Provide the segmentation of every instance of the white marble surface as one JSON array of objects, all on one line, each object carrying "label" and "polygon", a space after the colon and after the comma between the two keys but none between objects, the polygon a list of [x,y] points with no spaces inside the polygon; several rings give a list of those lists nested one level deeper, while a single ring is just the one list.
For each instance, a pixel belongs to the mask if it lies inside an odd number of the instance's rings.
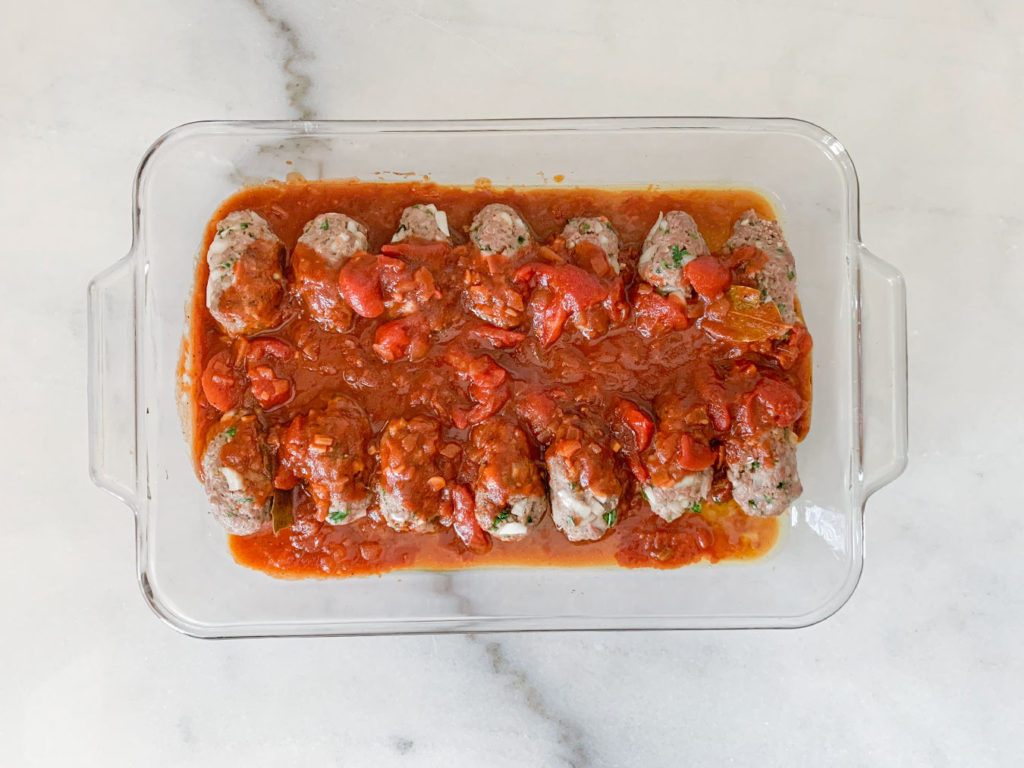
[{"label": "white marble surface", "polygon": [[[0,458],[7,501],[0,530],[0,765],[660,766],[665,765],[1016,765],[1024,751],[1024,614],[1020,482],[1024,219],[1020,212],[1024,12],[1015,0],[839,0],[655,2],[632,12],[624,2],[412,2],[286,3],[281,0],[8,4],[0,32],[0,229],[4,232],[0,396],[4,414]],[[129,247],[129,182],[143,150],[164,130],[188,120],[219,117],[435,118],[590,114],[730,114],[799,116],[824,125],[842,139],[859,166],[865,243],[905,272],[909,287],[912,453],[907,474],[868,503],[867,563],[861,585],[846,608],[820,626],[798,631],[409,637],[332,640],[205,642],[181,637],[153,618],[134,581],[132,521],[125,507],[90,485],[87,475],[85,400],[85,284]]]}]

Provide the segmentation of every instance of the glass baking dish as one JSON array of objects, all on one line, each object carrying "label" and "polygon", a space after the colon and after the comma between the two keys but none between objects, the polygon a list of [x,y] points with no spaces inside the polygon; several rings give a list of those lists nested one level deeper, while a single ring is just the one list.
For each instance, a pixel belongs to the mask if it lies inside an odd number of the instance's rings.
[{"label": "glass baking dish", "polygon": [[[863,511],[868,496],[903,472],[907,444],[905,287],[900,272],[871,254],[859,240],[858,184],[852,161],[840,142],[816,125],[793,119],[689,118],[603,118],[435,122],[202,122],[176,127],[154,143],[141,161],[134,184],[133,243],[130,253],[95,278],[89,286],[89,399],[91,476],[95,482],[125,502],[135,512],[138,578],[143,594],[156,614],[183,633],[201,637],[274,636],[513,630],[800,627],[825,619],[843,605],[857,585],[863,562]],[[413,174],[444,184],[470,184],[484,176],[496,186],[554,184],[590,186],[741,187],[756,189],[772,201],[797,260],[803,311],[815,341],[813,424],[798,453],[805,492],[782,522],[779,543],[757,561],[693,565],[674,570],[606,568],[478,568],[449,572],[407,571],[351,579],[282,581],[235,564],[222,531],[212,520],[183,435],[176,381],[189,297],[204,226],[220,202],[243,185],[294,173],[307,177],[405,181]]]}]

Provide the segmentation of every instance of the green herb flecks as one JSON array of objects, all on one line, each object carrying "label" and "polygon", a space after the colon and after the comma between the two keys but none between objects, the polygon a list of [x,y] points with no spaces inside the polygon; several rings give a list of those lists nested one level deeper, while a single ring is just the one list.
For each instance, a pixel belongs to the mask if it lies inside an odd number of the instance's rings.
[{"label": "green herb flecks", "polygon": [[242,499],[240,503],[243,504],[250,504],[254,502],[254,498],[250,496],[251,497],[246,497]]},{"label": "green herb flecks", "polygon": [[671,248],[672,257],[674,265],[678,268],[682,266],[684,257],[689,256],[689,252],[685,247],[681,248],[676,245],[672,245]]},{"label": "green herb flecks", "polygon": [[764,287],[760,291],[760,300],[762,303],[766,302],[768,296],[767,291]]},{"label": "green herb flecks", "polygon": [[650,503],[650,500],[646,490],[647,489],[641,488],[640,492],[642,497],[646,502]]},{"label": "green herb flecks", "polygon": [[327,517],[328,521],[334,524],[339,524],[345,520],[350,514],[350,510],[346,509],[339,509],[335,510],[331,510]]},{"label": "green herb flecks", "polygon": [[617,509],[613,509],[607,512],[602,516],[607,526],[610,527],[614,526],[617,520]]},{"label": "green herb flecks", "polygon": [[242,222],[239,227],[243,230],[244,230],[248,229],[249,225],[250,224],[246,222]]},{"label": "green herb flecks", "polygon": [[784,489],[789,485],[789,481],[780,481],[776,486],[776,488],[780,490]]},{"label": "green herb flecks", "polygon": [[692,512],[696,514],[702,514],[702,500],[698,500],[692,504],[688,509]]},{"label": "green herb flecks", "polygon": [[750,471],[754,471],[760,468],[760,462],[757,460],[755,460],[750,463],[749,467]]},{"label": "green herb flecks", "polygon": [[324,231],[328,230],[330,226],[328,219],[324,219],[321,224],[320,229]]},{"label": "green herb flecks", "polygon": [[511,507],[507,507],[497,514],[494,519],[491,526],[492,530],[497,530],[499,526],[509,520],[511,516]]},{"label": "green herb flecks", "polygon": [[520,235],[518,238],[518,244],[522,246],[525,242],[525,236]]},{"label": "green herb flecks", "polygon": [[579,229],[581,233],[589,233],[591,230],[591,226],[585,222],[580,224]]},{"label": "green herb flecks", "polygon": [[787,272],[787,279],[791,281],[795,279],[795,272],[790,268]]},{"label": "green herb flecks", "polygon": [[237,429],[234,425],[225,430],[225,433],[229,439],[233,439],[237,433]]}]

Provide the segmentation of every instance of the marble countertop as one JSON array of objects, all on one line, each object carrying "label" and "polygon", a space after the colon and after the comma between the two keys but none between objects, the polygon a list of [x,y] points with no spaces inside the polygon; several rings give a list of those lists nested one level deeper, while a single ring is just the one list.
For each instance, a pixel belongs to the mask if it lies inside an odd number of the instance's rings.
[{"label": "marble countertop", "polygon": [[[624,2],[407,2],[287,3],[280,0],[61,3],[45,0],[9,7],[0,31],[0,230],[7,234],[0,294],[4,330],[0,400],[6,407],[0,453],[8,497],[0,530],[0,616],[0,765],[101,765],[574,766],[748,765],[1009,765],[1024,752],[1024,653],[1024,551],[1017,480],[1020,476],[1024,223],[1017,200],[1024,164],[1018,141],[1024,118],[1024,7],[1010,0],[911,1],[649,2],[641,13]],[[89,278],[125,253],[130,243],[130,183],[141,154],[158,135],[179,123],[204,118],[446,118],[601,114],[787,115],[820,123],[845,142],[860,174],[863,240],[903,272],[909,287],[911,462],[905,475],[868,502],[864,576],[850,603],[823,624],[795,631],[532,634],[213,642],[179,636],[152,616],[134,581],[133,523],[127,508],[92,486],[87,475],[85,287]]]}]

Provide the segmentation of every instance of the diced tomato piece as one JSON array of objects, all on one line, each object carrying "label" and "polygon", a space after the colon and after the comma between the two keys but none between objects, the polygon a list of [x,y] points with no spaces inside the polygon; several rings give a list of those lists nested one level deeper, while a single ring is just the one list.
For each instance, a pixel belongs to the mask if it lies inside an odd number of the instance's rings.
[{"label": "diced tomato piece", "polygon": [[342,296],[358,315],[367,318],[375,318],[382,314],[385,308],[379,283],[380,265],[376,256],[359,252],[344,263],[339,272],[338,284]]},{"label": "diced tomato piece", "polygon": [[682,300],[675,296],[664,297],[657,293],[648,285],[644,284],[637,287],[633,297],[633,308],[637,328],[644,337],[650,338],[670,331],[686,329],[690,324]]},{"label": "diced tomato piece", "polygon": [[684,275],[698,294],[703,297],[710,299],[722,294],[731,282],[731,271],[717,258],[710,255],[702,255],[691,261],[684,268]]},{"label": "diced tomato piece", "polygon": [[574,248],[575,261],[585,267],[590,267],[591,271],[599,277],[608,277],[615,274],[604,250],[596,244],[586,240],[581,240]]},{"label": "diced tomato piece", "polygon": [[223,412],[227,412],[238,406],[246,387],[244,377],[241,372],[231,365],[232,356],[229,350],[223,350],[212,357],[208,362],[203,372],[201,379],[202,388],[208,402],[215,408]]},{"label": "diced tomato piece", "polygon": [[684,469],[690,471],[701,471],[713,465],[717,455],[706,444],[696,441],[690,434],[684,433],[680,435],[678,454],[679,465]]},{"label": "diced tomato piece", "polygon": [[650,444],[654,430],[654,425],[652,419],[631,401],[619,398],[616,403],[614,411],[615,417],[621,421],[631,432],[635,441],[634,451],[644,451]]},{"label": "diced tomato piece", "polygon": [[531,262],[517,269],[513,276],[513,282],[528,282],[536,278],[539,283],[552,290],[559,299],[564,310],[571,314],[603,301],[608,292],[595,276],[576,266],[567,264],[559,265],[549,265],[536,262]]},{"label": "diced tomato piece", "polygon": [[706,404],[709,418],[713,427],[719,431],[729,430],[731,419],[726,391],[722,383],[709,363],[696,368],[694,375],[694,382],[698,393]]},{"label": "diced tomato piece", "polygon": [[629,317],[630,307],[626,297],[625,286],[622,277],[616,277],[609,287],[607,296],[604,302],[604,305],[608,312],[610,318],[613,322],[622,323]]},{"label": "diced tomato piece", "polygon": [[250,341],[246,354],[246,359],[251,365],[264,357],[273,357],[282,361],[290,360],[293,356],[294,352],[291,346],[282,340],[270,337],[261,337]]},{"label": "diced tomato piece", "polygon": [[429,350],[429,334],[420,317],[413,315],[381,324],[376,331],[372,347],[381,359],[387,362],[394,362],[403,358],[407,358],[412,361],[422,359]]},{"label": "diced tomato piece", "polygon": [[476,518],[473,499],[467,488],[462,485],[455,485],[451,490],[453,509],[453,515],[452,526],[457,536],[468,549],[477,554],[483,554],[491,549],[491,539],[481,528]]},{"label": "diced tomato piece", "polygon": [[263,408],[267,409],[272,408],[285,402],[290,398],[292,390],[291,382],[287,379],[278,377],[274,370],[266,365],[258,365],[249,368],[248,372],[251,383],[251,389],[254,396]]},{"label": "diced tomato piece", "polygon": [[646,467],[640,458],[634,454],[627,454],[626,459],[628,467],[632,473],[640,483],[648,483],[650,475]]},{"label": "diced tomato piece", "polygon": [[518,346],[525,338],[525,334],[515,331],[502,328],[487,324],[475,326],[469,330],[469,334],[476,338],[489,343],[496,348],[512,348]]},{"label": "diced tomato piece", "polygon": [[556,404],[554,398],[543,392],[532,392],[522,397],[517,399],[515,403],[516,410],[520,417],[529,424],[532,431],[537,435],[545,433],[553,423],[556,411]]},{"label": "diced tomato piece", "polygon": [[793,387],[786,383],[770,378],[762,378],[755,387],[754,392],[756,397],[763,405],[777,426],[786,427],[792,426],[804,411],[806,406],[799,394]]},{"label": "diced tomato piece", "polygon": [[386,244],[381,247],[381,253],[387,256],[401,257],[410,260],[422,262],[443,262],[451,251],[451,246],[444,242],[422,243],[415,243],[402,242]]}]

